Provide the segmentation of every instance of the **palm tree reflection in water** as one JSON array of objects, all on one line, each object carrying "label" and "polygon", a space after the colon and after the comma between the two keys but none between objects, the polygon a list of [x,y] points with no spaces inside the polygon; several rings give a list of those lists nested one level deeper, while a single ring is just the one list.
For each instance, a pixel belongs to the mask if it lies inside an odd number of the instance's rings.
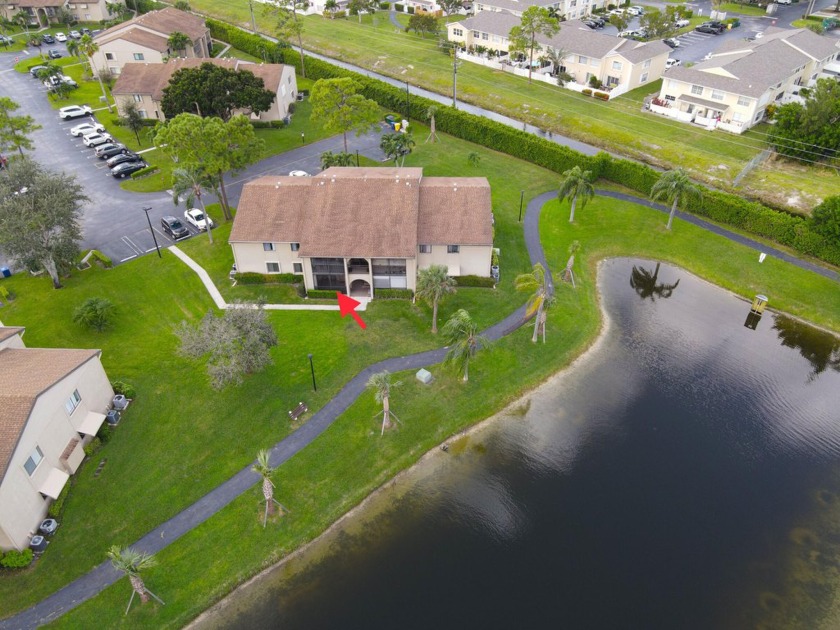
[{"label": "palm tree reflection in water", "polygon": [[650,298],[653,302],[657,297],[665,299],[670,297],[679,284],[679,279],[673,284],[658,283],[658,276],[661,263],[657,263],[653,273],[642,267],[634,266],[631,273],[630,285],[642,299]]}]

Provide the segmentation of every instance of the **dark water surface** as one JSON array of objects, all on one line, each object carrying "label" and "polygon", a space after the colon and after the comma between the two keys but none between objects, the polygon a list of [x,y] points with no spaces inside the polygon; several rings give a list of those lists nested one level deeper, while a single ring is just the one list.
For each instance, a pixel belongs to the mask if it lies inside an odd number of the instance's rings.
[{"label": "dark water surface", "polygon": [[750,305],[678,269],[645,261],[618,259],[603,264],[599,282],[611,324],[599,347],[570,372],[553,379],[515,410],[473,435],[451,442],[449,451],[428,460],[309,551],[229,598],[222,610],[210,616],[205,627],[309,629],[322,628],[513,628],[678,629],[816,627],[833,603],[840,532],[836,528],[840,480],[840,341],[788,318],[766,313],[754,331],[743,326]]}]

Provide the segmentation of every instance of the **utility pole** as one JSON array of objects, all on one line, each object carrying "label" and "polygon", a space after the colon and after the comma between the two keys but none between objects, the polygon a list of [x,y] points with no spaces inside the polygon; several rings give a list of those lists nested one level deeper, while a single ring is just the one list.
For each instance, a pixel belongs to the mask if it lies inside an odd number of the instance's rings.
[{"label": "utility pole", "polygon": [[[155,233],[150,221],[148,212],[153,208],[149,207],[145,207],[141,209],[145,212],[149,226],[157,252],[160,258],[162,257],[158,243],[156,239]],[[205,216],[206,219],[206,213]]]},{"label": "utility pole", "polygon": [[249,7],[252,26],[252,32],[256,35],[257,32],[253,7],[253,0],[249,0]]},{"label": "utility pole", "polygon": [[457,41],[454,46],[453,77],[453,108],[457,109],[457,77],[458,59],[457,55],[458,47]]},{"label": "utility pole", "polygon": [[406,120],[410,120],[410,97],[409,84],[408,80],[405,81],[406,87]]}]

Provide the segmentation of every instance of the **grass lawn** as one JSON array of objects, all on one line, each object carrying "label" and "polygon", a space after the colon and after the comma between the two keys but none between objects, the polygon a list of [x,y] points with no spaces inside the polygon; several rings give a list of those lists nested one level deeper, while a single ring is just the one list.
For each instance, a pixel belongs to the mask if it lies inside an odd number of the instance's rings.
[{"label": "grass lawn", "polygon": [[[135,383],[139,395],[110,442],[79,471],[62,517],[62,526],[41,562],[23,573],[0,576],[0,616],[26,607],[102,560],[109,544],[129,544],[250,462],[258,449],[273,444],[291,431],[285,412],[301,399],[317,410],[360,368],[378,359],[436,346],[441,342],[429,333],[429,307],[401,301],[374,301],[365,315],[366,331],[333,312],[270,312],[280,340],[272,368],[248,378],[242,386],[216,393],[208,388],[201,365],[178,357],[173,326],[185,318],[194,322],[213,306],[194,273],[168,253],[160,260],[149,255],[113,269],[76,272],[62,291],[53,291],[46,279],[17,275],[2,281],[18,298],[0,311],[5,325],[26,325],[28,346],[100,347],[108,375]],[[835,282],[771,259],[758,266],[754,252],[679,221],[667,233],[664,215],[636,205],[597,198],[578,212],[575,225],[568,224],[568,205],[551,202],[541,224],[549,262],[555,270],[564,265],[570,241],[580,240],[578,291],[560,285],[558,307],[551,311],[547,344],[530,345],[530,330],[521,330],[476,358],[468,384],[437,367],[433,387],[419,387],[411,374],[400,374],[392,405],[404,425],[379,439],[372,396],[363,396],[316,442],[277,472],[278,499],[292,511],[262,530],[260,493],[257,488],[159,554],[160,567],[147,573],[147,583],[168,605],[135,606],[128,618],[123,615],[130,591],[124,580],[52,624],[61,627],[179,627],[249,576],[314,537],[366,495],[445,438],[487,416],[564,365],[590,342],[600,327],[593,267],[604,256],[635,254],[673,261],[744,296],[767,292],[773,305],[840,331],[840,293]],[[501,286],[496,290],[464,289],[444,303],[440,319],[465,306],[483,326],[497,321],[525,299],[513,291],[513,278],[529,266],[517,217],[520,189],[530,198],[557,185],[557,175],[534,166],[442,135],[441,144],[418,144],[406,164],[424,167],[425,175],[485,175],[491,182],[496,223],[495,245],[501,248]],[[120,309],[113,330],[102,334],[89,333],[71,323],[72,308],[92,295],[110,297]],[[224,284],[231,259],[221,225],[212,247],[204,235],[180,245]],[[306,354],[313,353],[319,389],[312,393]],[[467,155],[475,150],[481,157],[478,167],[468,166]],[[103,474],[93,479],[94,467],[107,458]]]},{"label": "grass lawn", "polygon": [[767,14],[766,10],[760,7],[733,2],[726,2],[721,4],[719,10],[727,13],[729,18],[733,16],[730,14],[735,14],[753,16],[766,16]]},{"label": "grass lawn", "polygon": [[[641,111],[637,99],[626,95],[605,103],[539,81],[529,85],[526,79],[465,62],[459,70],[459,98],[531,123],[541,128],[563,134],[661,166],[682,165],[698,179],[722,188],[731,188],[734,179],[750,159],[765,147],[764,137],[715,133]],[[444,94],[451,93],[451,59],[438,50],[436,40],[398,31],[383,15],[377,15],[376,27],[369,15],[360,24],[354,19],[326,19],[319,16],[306,16],[303,37],[305,47]],[[250,23],[247,6],[219,0],[196,0],[190,4],[194,9],[242,25]],[[775,201],[780,197],[797,198],[804,182],[793,177],[764,188],[759,181],[749,192]],[[804,181],[810,193],[819,198],[840,193],[840,184],[818,173]],[[273,23],[267,18],[258,16],[258,25],[263,32],[272,33]],[[804,199],[798,210],[809,209]]]}]

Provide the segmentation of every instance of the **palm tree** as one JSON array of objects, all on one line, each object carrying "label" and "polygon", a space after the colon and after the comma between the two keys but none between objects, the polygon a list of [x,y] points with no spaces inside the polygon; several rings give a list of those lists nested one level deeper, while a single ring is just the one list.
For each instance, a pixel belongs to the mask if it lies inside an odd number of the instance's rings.
[{"label": "palm tree", "polygon": [[211,177],[198,167],[194,166],[179,167],[172,171],[173,182],[172,193],[173,201],[177,207],[182,196],[187,206],[192,207],[197,199],[204,215],[207,228],[207,232],[210,243],[213,244],[213,236],[203,198],[203,193],[205,189],[212,186]]},{"label": "palm tree", "polygon": [[109,112],[112,112],[110,100],[108,99],[103,82],[93,59],[93,55],[99,51],[99,46],[89,34],[85,34],[81,38],[75,46],[71,48],[70,43],[68,43],[68,52],[78,56],[79,53],[86,55],[92,72],[98,79],[101,89],[103,98],[107,105]]},{"label": "palm tree", "polygon": [[550,275],[540,263],[536,263],[530,273],[522,274],[515,279],[515,287],[517,291],[532,293],[526,307],[526,318],[535,315],[535,322],[532,342],[536,342],[541,331],[545,344],[545,334],[546,310],[553,301]]},{"label": "palm tree", "polygon": [[569,51],[563,48],[559,48],[547,47],[544,52],[543,59],[552,63],[555,76],[561,72],[561,67],[564,67],[564,60],[570,55]]},{"label": "palm tree", "polygon": [[581,208],[585,207],[586,203],[594,196],[594,188],[591,182],[592,176],[591,171],[584,171],[578,166],[563,172],[564,179],[558,192],[558,196],[561,201],[568,199],[571,203],[570,222],[574,222],[574,217],[577,201],[580,196],[581,202]]},{"label": "palm tree", "polygon": [[401,382],[391,383],[391,374],[386,370],[372,375],[366,383],[366,387],[373,390],[375,399],[377,403],[381,403],[383,407],[383,416],[381,432],[381,437],[384,433],[384,430],[391,427],[391,416],[399,422],[398,418],[391,412],[389,402],[391,389],[400,386]]},{"label": "palm tree", "polygon": [[690,196],[699,198],[702,195],[700,189],[692,183],[685,171],[681,167],[677,169],[663,173],[651,189],[650,195],[652,200],[657,200],[663,197],[668,201],[672,203],[666,229],[670,230],[675,213],[681,199],[686,196]]},{"label": "palm tree", "polygon": [[335,13],[338,11],[339,7],[337,0],[326,0],[324,7],[325,12],[330,14],[331,19],[334,19]]},{"label": "palm tree", "polygon": [[570,245],[569,250],[570,256],[564,269],[562,276],[563,281],[570,282],[572,283],[573,288],[576,288],[573,269],[576,254],[580,248],[580,242],[576,240]]},{"label": "palm tree", "polygon": [[445,296],[456,292],[456,281],[448,275],[448,267],[444,265],[432,265],[427,268],[419,270],[417,274],[416,289],[415,295],[429,304],[433,310],[432,333],[437,334],[437,324],[438,306]]},{"label": "palm tree", "polygon": [[262,477],[262,489],[266,504],[264,519],[264,528],[265,528],[268,516],[271,512],[274,504],[280,507],[282,512],[283,507],[274,497],[274,484],[271,478],[276,469],[272,468],[269,463],[269,452],[266,448],[258,452],[256,462],[251,469]]},{"label": "palm tree", "polygon": [[167,44],[170,50],[175,51],[181,51],[186,58],[186,48],[193,43],[190,38],[184,33],[177,31],[173,31],[167,39]]},{"label": "palm tree", "polygon": [[468,381],[468,369],[470,361],[480,348],[489,346],[489,341],[478,333],[478,326],[472,319],[467,311],[460,308],[446,323],[442,328],[449,350],[446,357],[445,363],[455,366],[458,373],[462,375],[464,382]]},{"label": "palm tree", "polygon": [[130,607],[135,594],[139,596],[142,603],[147,603],[150,595],[162,603],[160,599],[147,589],[140,575],[141,571],[154,567],[158,563],[153,555],[135,550],[131,547],[121,547],[114,544],[107,553],[114,568],[128,576],[133,590],[132,596],[129,602]]},{"label": "palm tree", "polygon": [[645,299],[649,298],[654,302],[656,297],[664,299],[669,298],[677,287],[679,283],[679,279],[673,284],[657,284],[660,267],[660,263],[657,262],[653,273],[642,267],[633,267],[631,274],[630,286],[636,291],[640,298]]},{"label": "palm tree", "polygon": [[411,153],[415,144],[411,132],[394,132],[382,136],[380,143],[380,148],[387,158],[394,160],[395,166],[403,167],[406,156]]}]

